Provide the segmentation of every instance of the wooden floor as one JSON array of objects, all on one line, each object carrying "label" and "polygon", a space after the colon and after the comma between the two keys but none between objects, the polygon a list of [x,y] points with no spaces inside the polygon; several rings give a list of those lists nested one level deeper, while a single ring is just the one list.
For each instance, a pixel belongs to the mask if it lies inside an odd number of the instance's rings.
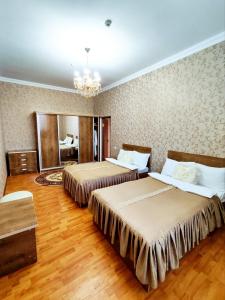
[{"label": "wooden floor", "polygon": [[71,199],[64,191],[62,187],[48,187],[40,186],[34,183],[35,174],[11,177],[8,179],[6,193],[22,190],[28,190],[33,192],[38,220],[37,238],[38,262],[31,266],[22,269],[8,276],[0,277],[0,299],[72,299],[111,299],[115,300],[120,299],[158,299],[162,300],[169,299],[173,300],[180,299],[186,300],[191,299],[205,300],[210,299],[220,300],[225,299],[225,228],[218,230],[212,234],[190,253],[183,258],[179,269],[168,273],[166,280],[158,289],[148,293],[141,286],[132,273],[104,237],[92,223],[92,217],[88,210],[78,208]]}]

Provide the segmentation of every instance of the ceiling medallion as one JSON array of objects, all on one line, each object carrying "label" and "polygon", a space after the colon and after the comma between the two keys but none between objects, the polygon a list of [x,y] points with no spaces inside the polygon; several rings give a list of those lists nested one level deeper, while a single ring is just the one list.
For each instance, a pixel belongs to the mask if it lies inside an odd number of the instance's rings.
[{"label": "ceiling medallion", "polygon": [[81,95],[87,98],[89,98],[98,95],[101,91],[101,79],[98,73],[96,72],[95,72],[92,74],[89,68],[88,61],[88,55],[90,51],[90,48],[85,48],[86,56],[87,54],[86,68],[84,69],[84,73],[82,77],[79,73],[80,72],[75,72],[74,81],[74,86],[76,91]]}]

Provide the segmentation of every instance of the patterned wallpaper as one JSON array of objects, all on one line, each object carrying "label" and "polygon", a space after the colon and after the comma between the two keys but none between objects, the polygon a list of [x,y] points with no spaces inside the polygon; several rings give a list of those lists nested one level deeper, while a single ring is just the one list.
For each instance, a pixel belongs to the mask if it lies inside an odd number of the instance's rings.
[{"label": "patterned wallpaper", "polygon": [[34,111],[45,112],[51,112],[75,114],[93,114],[94,106],[93,99],[86,99],[76,94],[57,91],[28,86],[24,86],[15,84],[3,83],[0,82],[0,102],[2,107],[3,115],[2,114],[5,142],[5,147],[6,151],[11,150],[32,149],[36,148],[35,127]]},{"label": "patterned wallpaper", "polygon": [[38,88],[6,83],[0,83],[0,107],[2,111],[0,123],[0,196],[4,187],[6,172],[4,154],[2,130],[3,124],[5,146],[5,150],[36,148],[34,111],[92,115],[93,113],[103,115],[112,115],[112,154],[116,155],[123,142],[149,146],[153,147],[152,162],[153,170],[160,170],[169,149],[225,157],[225,90],[224,86],[225,70],[224,62],[225,58],[225,41],[172,64],[138,78],[104,93],[93,99],[88,100],[74,94]]},{"label": "patterned wallpaper", "polygon": [[95,114],[111,115],[112,121],[112,154],[116,155],[122,143],[130,143],[147,146],[153,147],[152,162],[153,170],[161,170],[162,165],[166,157],[168,150],[184,151],[194,153],[225,157],[225,89],[224,85],[225,71],[224,61],[225,59],[225,41],[172,64],[145,75],[113,89],[105,92],[95,98]]},{"label": "patterned wallpaper", "polygon": [[1,101],[0,103],[0,198],[3,194],[6,180],[7,175],[6,168],[6,164],[5,153],[3,137],[2,119],[1,108]]}]

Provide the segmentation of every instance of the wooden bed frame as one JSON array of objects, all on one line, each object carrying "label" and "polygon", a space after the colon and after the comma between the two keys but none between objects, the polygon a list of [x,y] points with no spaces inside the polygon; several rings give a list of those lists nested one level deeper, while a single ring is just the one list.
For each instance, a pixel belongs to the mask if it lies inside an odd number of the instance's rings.
[{"label": "wooden bed frame", "polygon": [[[129,144],[122,144],[122,148],[123,150],[132,151],[136,151],[142,153],[146,153],[151,154],[152,150],[152,148],[148,147],[135,145]],[[151,169],[151,156],[153,155],[150,155],[147,165],[147,167],[149,168],[149,172]]]},{"label": "wooden bed frame", "polygon": [[[225,158],[222,158],[210,156],[195,154],[188,153],[175,151],[169,150],[168,153],[168,158],[179,161],[190,162],[195,162],[201,164],[208,165],[206,166],[221,168],[225,168]],[[225,209],[225,202],[222,203],[224,207]]]},{"label": "wooden bed frame", "polygon": [[194,162],[202,164],[213,167],[224,168],[225,166],[225,158],[214,157],[210,156],[194,154],[182,152],[180,152],[169,150],[168,153],[168,158],[179,161],[190,162]]}]

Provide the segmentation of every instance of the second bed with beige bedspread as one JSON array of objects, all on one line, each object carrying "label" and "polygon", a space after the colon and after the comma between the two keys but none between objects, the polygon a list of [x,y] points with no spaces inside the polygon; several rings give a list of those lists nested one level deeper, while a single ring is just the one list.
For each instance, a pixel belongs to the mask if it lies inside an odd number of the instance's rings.
[{"label": "second bed with beige bedspread", "polygon": [[73,165],[69,166],[64,169],[63,176],[64,188],[68,191],[79,206],[83,206],[87,205],[89,200],[90,194],[93,190],[114,185],[122,183],[128,181],[134,180],[138,178],[137,170],[131,170],[114,164],[107,161],[101,162],[95,162]]}]

